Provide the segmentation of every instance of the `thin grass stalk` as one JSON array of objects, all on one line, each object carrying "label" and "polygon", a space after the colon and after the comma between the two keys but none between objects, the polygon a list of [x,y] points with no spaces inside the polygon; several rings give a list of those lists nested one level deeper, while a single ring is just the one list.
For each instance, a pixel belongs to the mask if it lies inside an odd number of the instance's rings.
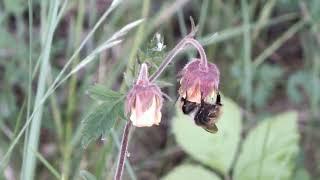
[{"label": "thin grass stalk", "polygon": [[254,59],[253,64],[254,68],[256,68],[260,65],[271,55],[278,49],[289,39],[305,26],[306,22],[303,20],[301,20],[296,23],[297,24],[292,25],[289,29],[278,38],[267,48],[257,57]]},{"label": "thin grass stalk", "polygon": [[318,90],[320,79],[320,54],[318,50],[320,47],[320,29],[319,24],[313,24],[312,33],[313,31],[313,36],[315,36],[316,40],[315,44],[315,48],[313,48],[313,52],[314,54],[313,56],[312,77],[313,91],[312,91],[311,106],[313,118],[315,119],[319,118],[320,112],[319,114],[320,97],[319,88]]},{"label": "thin grass stalk", "polygon": [[[29,51],[28,70],[28,90],[27,105],[27,109],[26,122],[31,112],[31,107],[32,89],[32,68],[33,64],[32,66],[32,44],[33,37],[32,33],[33,23],[33,2],[32,0],[28,0],[28,7],[29,25]],[[24,141],[27,142],[27,139],[29,135],[29,133],[28,128],[25,134],[25,138]],[[26,155],[27,150],[26,146],[24,146],[23,151],[23,157],[27,156]],[[23,161],[22,167],[25,168],[26,166],[24,165],[25,161]],[[17,134],[17,128],[15,131],[15,137]],[[24,172],[24,170],[21,171]],[[23,175],[22,172],[21,175]],[[19,123],[20,125],[20,122]]]},{"label": "thin grass stalk", "polygon": [[209,5],[209,0],[203,0],[201,5],[200,14],[198,26],[199,26],[198,31],[198,33],[197,33],[199,37],[201,37],[203,32],[205,23],[207,18]]},{"label": "thin grass stalk", "polygon": [[[133,68],[134,62],[135,64],[135,59],[138,52],[140,46],[143,41],[144,41],[145,37],[145,30],[147,22],[148,21],[144,21],[139,27],[135,35],[134,43],[131,50],[128,60],[126,71],[128,73],[130,73],[130,75],[134,75],[131,72]],[[148,15],[150,7],[150,0],[145,0],[143,1],[142,10],[142,18],[146,18]],[[123,83],[121,88],[119,89],[124,90],[125,88],[125,83]]]},{"label": "thin grass stalk", "polygon": [[56,179],[60,180],[61,178],[61,177],[58,171],[43,157],[38,151],[32,150],[36,156],[40,161],[49,171],[50,172],[53,174]]},{"label": "thin grass stalk", "polygon": [[[46,100],[54,91],[57,87],[58,87],[69,78],[72,74],[76,72],[83,67],[79,68],[75,70],[75,69],[70,73],[63,79],[61,81],[61,78],[73,59],[74,55],[79,53],[79,52],[87,41],[87,40],[91,38],[91,37],[110,12],[122,1],[120,0],[114,0],[109,9],[105,12],[95,25],[94,27],[82,42],[80,46],[69,60],[68,61],[68,62],[64,67],[56,78],[54,83],[49,87],[46,93],[38,105],[36,105],[27,121],[26,120],[25,124],[20,131],[17,136],[12,142],[9,147],[7,151],[1,160],[1,162],[4,162],[9,156],[9,155],[18,142],[21,137],[28,127],[32,120],[36,114],[41,108],[43,104]],[[107,44],[110,44],[106,49],[117,44],[121,42],[122,41],[116,40],[112,41],[107,41]],[[98,53],[102,50],[97,50],[98,48],[102,48],[104,47],[99,47],[95,50],[89,55],[91,58],[87,63],[91,62],[93,58],[91,56],[95,56],[95,53]],[[4,167],[2,163],[0,163],[0,169],[1,171]],[[43,55],[41,54],[39,59],[43,59]],[[89,58],[90,57],[86,57],[84,61]],[[42,1],[40,2],[44,2],[46,1]],[[43,15],[45,14],[44,12]]]},{"label": "thin grass stalk", "polygon": [[243,50],[244,55],[243,56],[243,69],[244,73],[243,88],[242,86],[245,99],[245,103],[247,111],[251,112],[252,100],[252,92],[253,94],[252,87],[252,71],[251,52],[252,45],[251,44],[250,23],[250,19],[249,14],[250,14],[247,0],[241,0],[241,4],[243,23],[244,23],[243,42],[244,49]]},{"label": "thin grass stalk", "polygon": [[48,30],[46,36],[46,40],[45,47],[42,52],[44,57],[41,60],[41,64],[37,91],[35,101],[35,107],[39,107],[39,111],[37,111],[32,119],[30,128],[30,132],[27,141],[25,142],[26,150],[25,156],[23,157],[22,178],[28,180],[34,179],[35,174],[36,158],[34,152],[31,151],[31,149],[38,149],[40,130],[42,118],[43,108],[43,104],[41,104],[41,100],[45,93],[46,80],[48,72],[48,68],[50,65],[49,61],[52,42],[53,37],[54,33],[53,23],[57,15],[59,4],[59,1],[51,1],[50,4],[48,24]]},{"label": "thin grass stalk", "polygon": [[[73,124],[72,126],[73,120],[73,118],[77,102],[76,101],[77,97],[76,91],[77,79],[77,75],[76,73],[71,76],[69,86],[66,116],[65,138],[64,146],[63,163],[63,170],[62,168],[63,173],[62,177],[66,180],[68,179],[69,173],[72,150],[72,146],[71,146],[69,141],[71,140],[72,132]],[[84,6],[84,2],[85,1],[81,0],[78,3],[78,7],[76,23],[75,32],[75,47],[79,46],[81,40],[81,36],[83,29],[82,27],[83,25],[85,10]],[[73,62],[72,67],[75,68],[78,63],[79,63],[80,59],[79,57],[75,57],[75,59]]]}]

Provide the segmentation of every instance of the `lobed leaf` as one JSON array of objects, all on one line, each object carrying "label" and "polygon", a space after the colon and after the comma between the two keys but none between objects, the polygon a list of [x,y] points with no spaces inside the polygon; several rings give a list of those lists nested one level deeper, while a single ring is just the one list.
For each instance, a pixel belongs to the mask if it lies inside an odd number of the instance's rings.
[{"label": "lobed leaf", "polygon": [[121,98],[117,100],[112,102],[106,101],[108,102],[104,102],[97,107],[81,122],[82,128],[82,139],[81,143],[84,148],[93,140],[97,139],[100,137],[104,137],[108,135],[110,131],[110,130],[114,125],[117,118],[122,118],[123,116],[123,99]]},{"label": "lobed leaf", "polygon": [[116,100],[123,96],[123,94],[119,92],[114,91],[109,89],[106,89],[103,85],[97,84],[93,86],[91,86],[88,90],[89,96],[94,99],[97,100],[102,101],[106,101],[111,102]]},{"label": "lobed leaf", "polygon": [[293,164],[292,160],[296,157],[298,150],[299,135],[297,127],[297,119],[298,117],[296,112],[287,112],[268,119],[258,125],[258,127],[251,131],[244,142],[242,151],[235,167],[234,176],[234,180],[261,179],[259,180],[280,179],[290,179],[293,168]]}]

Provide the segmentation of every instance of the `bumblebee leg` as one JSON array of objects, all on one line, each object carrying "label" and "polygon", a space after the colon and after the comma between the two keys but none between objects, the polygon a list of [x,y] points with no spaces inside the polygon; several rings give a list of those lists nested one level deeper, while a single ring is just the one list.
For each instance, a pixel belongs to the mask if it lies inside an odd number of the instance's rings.
[{"label": "bumblebee leg", "polygon": [[216,104],[222,106],[220,93],[218,91],[216,101],[215,105]]}]

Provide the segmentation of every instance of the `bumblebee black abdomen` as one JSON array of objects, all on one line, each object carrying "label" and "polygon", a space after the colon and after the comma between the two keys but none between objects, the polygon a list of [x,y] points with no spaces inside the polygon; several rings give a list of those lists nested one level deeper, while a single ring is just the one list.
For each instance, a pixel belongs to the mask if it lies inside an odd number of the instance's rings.
[{"label": "bumblebee black abdomen", "polygon": [[219,91],[216,98],[216,102],[213,104],[206,102],[201,96],[201,103],[192,102],[187,100],[187,98],[181,97],[182,106],[181,108],[184,114],[188,114],[193,113],[193,118],[196,125],[200,126],[207,131],[211,133],[216,133],[218,130],[218,126],[217,128],[216,123],[219,118],[221,114],[221,105],[222,107],[221,98]]},{"label": "bumblebee black abdomen", "polygon": [[191,102],[185,99],[186,98],[181,98],[182,103],[183,101],[182,110],[184,114],[189,114],[196,109],[198,105],[196,104],[198,103],[192,102]]},{"label": "bumblebee black abdomen", "polygon": [[216,105],[204,104],[199,108],[199,109],[194,118],[196,124],[199,125],[206,125],[210,120],[210,119],[209,115],[212,110],[214,110],[215,106]]},{"label": "bumblebee black abdomen", "polygon": [[204,111],[200,111],[200,109],[196,114],[194,118],[194,120],[196,125],[200,125],[200,126],[204,125],[209,121],[208,117]]}]

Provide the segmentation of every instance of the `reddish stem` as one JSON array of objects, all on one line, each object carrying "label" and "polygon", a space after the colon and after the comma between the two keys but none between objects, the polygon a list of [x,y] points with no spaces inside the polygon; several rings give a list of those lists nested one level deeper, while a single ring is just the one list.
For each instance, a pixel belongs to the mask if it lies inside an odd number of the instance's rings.
[{"label": "reddish stem", "polygon": [[121,180],[124,167],[127,151],[128,144],[129,140],[130,131],[131,127],[131,122],[132,121],[128,120],[125,126],[122,138],[120,152],[119,159],[115,176],[114,175],[114,180]]},{"label": "reddish stem", "polygon": [[168,54],[159,67],[155,73],[150,77],[150,81],[152,82],[157,79],[164,70],[173,59],[180,51],[184,49],[187,44],[191,44],[192,45],[196,48],[200,55],[201,66],[204,71],[207,71],[208,67],[208,65],[206,55],[204,50],[202,46],[198,41],[193,38],[194,34],[194,32],[192,32],[188,35],[177,44]]}]

